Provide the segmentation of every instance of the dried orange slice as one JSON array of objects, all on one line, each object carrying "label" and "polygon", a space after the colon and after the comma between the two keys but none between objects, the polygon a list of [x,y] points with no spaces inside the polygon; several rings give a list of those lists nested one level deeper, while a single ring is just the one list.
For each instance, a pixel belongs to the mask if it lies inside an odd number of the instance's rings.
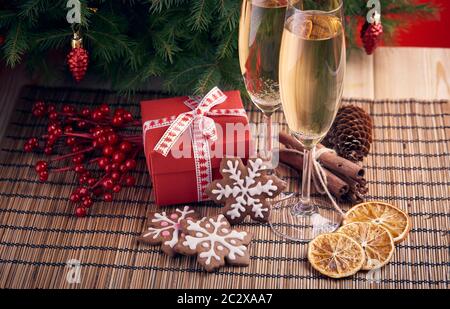
[{"label": "dried orange slice", "polygon": [[392,237],[388,230],[380,225],[377,225],[370,222],[355,222],[342,226],[338,231],[338,233],[342,233],[350,237],[359,243],[364,248],[366,259],[362,269],[365,270],[371,270],[379,268],[387,264],[390,260],[394,252],[395,245]]},{"label": "dried orange slice", "polygon": [[336,278],[341,278],[351,276],[360,270],[364,264],[365,260],[365,254],[363,248],[354,240],[345,234],[339,233],[329,233],[325,234],[321,234],[311,241],[308,246],[308,259],[314,269],[329,277]]},{"label": "dried orange slice", "polygon": [[411,225],[410,219],[406,213],[394,206],[386,203],[372,201],[358,204],[351,208],[345,215],[343,225],[345,225],[354,222],[371,222],[382,226],[390,232],[394,240],[394,243],[398,243],[405,239],[410,229]]}]

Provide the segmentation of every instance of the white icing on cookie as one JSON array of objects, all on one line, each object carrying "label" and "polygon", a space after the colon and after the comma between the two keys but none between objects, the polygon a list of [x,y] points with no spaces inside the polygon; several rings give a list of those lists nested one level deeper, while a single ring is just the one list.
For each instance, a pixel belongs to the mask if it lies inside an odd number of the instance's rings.
[{"label": "white icing on cookie", "polygon": [[[210,218],[206,217],[196,222],[188,221],[187,230],[196,232],[195,236],[187,235],[182,245],[191,249],[191,250],[195,250],[200,243],[203,248],[210,248],[210,250],[199,253],[199,258],[206,258],[205,262],[208,266],[213,258],[218,261],[222,260],[220,256],[215,250],[222,251],[227,248],[229,252],[227,253],[226,257],[231,260],[235,260],[237,256],[244,256],[247,250],[247,247],[243,245],[237,245],[236,239],[243,241],[247,235],[247,233],[229,229],[229,223],[223,215],[220,215],[216,218]],[[219,231],[223,232],[225,229],[229,232],[222,236],[218,234]],[[209,223],[210,228],[205,227]]]},{"label": "white icing on cookie", "polygon": [[[181,232],[179,223],[189,214],[196,212],[188,207],[190,206],[186,206],[181,210],[177,208],[176,211],[179,215],[177,213],[177,220],[172,220],[170,215],[165,212],[159,213],[155,213],[154,218],[150,221],[153,223],[158,223],[159,227],[148,227],[148,232],[143,234],[142,237],[151,237],[154,239],[158,238],[161,235],[166,236],[166,231],[170,233],[171,237],[170,239],[164,242],[164,244],[170,246],[172,249],[177,243]],[[174,218],[176,216],[171,216]]]},{"label": "white icing on cookie", "polygon": [[255,160],[248,160],[250,167],[247,167],[248,176],[243,179],[241,178],[242,174],[239,168],[239,160],[227,160],[227,168],[222,169],[222,174],[230,174],[229,178],[234,180],[232,186],[227,185],[223,186],[220,182],[216,184],[217,189],[212,190],[213,194],[217,195],[217,200],[221,200],[223,197],[228,198],[232,197],[235,199],[235,203],[231,204],[231,209],[227,211],[227,215],[232,220],[241,217],[248,207],[254,213],[254,217],[264,218],[264,213],[269,211],[268,207],[264,207],[259,198],[254,197],[264,193],[271,197],[279,188],[273,184],[273,180],[269,180],[264,184],[256,179],[261,176],[261,171],[265,169],[262,159],[258,158]]}]

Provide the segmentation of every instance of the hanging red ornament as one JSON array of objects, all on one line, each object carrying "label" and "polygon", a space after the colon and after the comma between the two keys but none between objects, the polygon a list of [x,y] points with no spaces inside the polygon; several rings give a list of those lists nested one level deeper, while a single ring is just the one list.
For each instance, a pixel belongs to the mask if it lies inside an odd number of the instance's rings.
[{"label": "hanging red ornament", "polygon": [[89,59],[89,55],[87,51],[83,48],[82,39],[79,33],[75,31],[72,41],[72,49],[67,58],[67,62],[71,73],[76,82],[80,82],[84,77],[86,73],[88,67]]},{"label": "hanging red ornament", "polygon": [[5,37],[2,35],[0,35],[0,46],[4,44],[3,43],[5,42]]},{"label": "hanging red ornament", "polygon": [[378,45],[380,40],[380,38],[383,33],[383,27],[380,21],[376,21],[372,23],[369,23],[366,21],[363,26],[361,30],[361,37],[363,44],[365,50],[368,55],[370,55],[374,52]]}]

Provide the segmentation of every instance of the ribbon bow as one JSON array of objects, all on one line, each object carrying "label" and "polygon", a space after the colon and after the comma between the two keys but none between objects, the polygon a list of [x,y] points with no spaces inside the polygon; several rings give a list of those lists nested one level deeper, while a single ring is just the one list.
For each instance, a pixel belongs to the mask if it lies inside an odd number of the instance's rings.
[{"label": "ribbon bow", "polygon": [[217,133],[214,120],[207,116],[207,113],[215,106],[224,102],[227,97],[221,90],[215,87],[199,102],[191,98],[184,103],[193,109],[191,111],[183,113],[177,116],[175,120],[166,131],[155,147],[154,150],[166,156],[172,148],[176,142],[188,128],[190,128],[193,123],[195,131],[199,132],[207,139],[211,141],[217,140]]}]

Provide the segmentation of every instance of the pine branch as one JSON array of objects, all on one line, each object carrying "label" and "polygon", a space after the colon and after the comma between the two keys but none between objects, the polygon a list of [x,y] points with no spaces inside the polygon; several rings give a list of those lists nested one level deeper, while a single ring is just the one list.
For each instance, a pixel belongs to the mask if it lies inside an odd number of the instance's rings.
[{"label": "pine branch", "polygon": [[193,31],[206,31],[211,21],[211,12],[213,9],[213,1],[205,0],[191,0],[192,4],[191,5],[191,17],[189,17],[187,21]]},{"label": "pine branch", "polygon": [[21,61],[23,55],[29,50],[29,46],[28,35],[25,23],[21,19],[15,24],[13,24],[7,36],[3,47],[4,53],[4,58],[8,66],[13,67]]},{"label": "pine branch", "polygon": [[217,65],[211,65],[201,74],[200,75],[198,79],[194,88],[194,94],[200,95],[204,95],[212,88],[220,83],[221,77],[220,71],[218,70]]},{"label": "pine branch", "polygon": [[148,1],[150,4],[150,11],[156,12],[159,13],[163,11],[163,9],[169,9],[175,6],[178,6],[182,4],[188,0],[148,0]]},{"label": "pine branch", "polygon": [[67,46],[71,39],[72,31],[68,29],[58,29],[54,30],[37,34],[34,43],[35,45],[42,50],[57,49]]},{"label": "pine branch", "polygon": [[221,59],[232,57],[237,48],[237,36],[235,32],[230,32],[225,36],[217,47],[216,56],[218,60],[223,60]]}]

